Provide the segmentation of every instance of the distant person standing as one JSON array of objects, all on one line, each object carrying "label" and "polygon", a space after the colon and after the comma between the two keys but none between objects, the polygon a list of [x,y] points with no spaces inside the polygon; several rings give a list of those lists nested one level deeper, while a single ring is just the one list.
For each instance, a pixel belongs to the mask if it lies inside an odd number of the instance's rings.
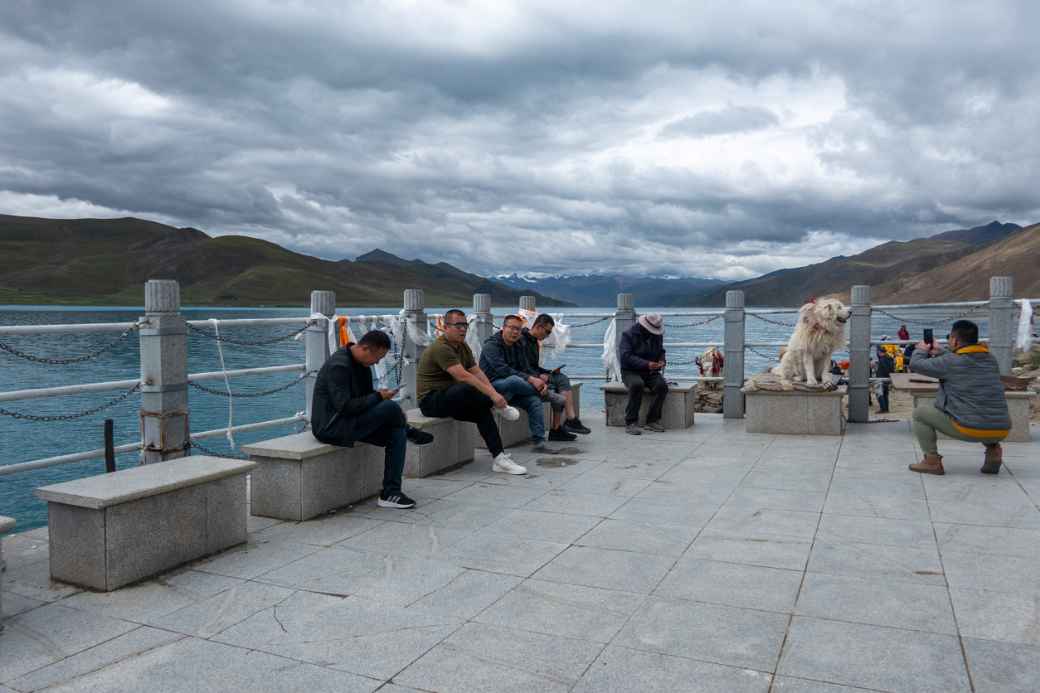
[{"label": "distant person standing", "polygon": [[663,342],[664,329],[662,316],[656,313],[639,316],[635,325],[622,333],[619,346],[619,358],[623,382],[628,389],[629,395],[625,414],[626,432],[633,435],[641,434],[638,419],[645,388],[650,390],[654,398],[647,414],[645,428],[650,431],[661,432],[665,430],[660,420],[664,403],[668,393],[668,386],[663,376],[666,360]]},{"label": "distant person standing", "polygon": [[902,341],[910,340],[910,335],[906,325],[902,324],[899,329],[897,335],[898,339]]},{"label": "distant person standing", "polygon": [[924,456],[923,461],[909,466],[912,472],[944,475],[942,460],[937,448],[937,433],[941,432],[954,439],[980,443],[985,446],[984,461],[980,471],[987,474],[998,474],[1002,463],[1002,449],[1000,443],[1008,434],[1011,424],[998,364],[986,345],[978,343],[978,326],[969,320],[955,321],[948,337],[948,350],[924,341],[917,344],[909,368],[913,372],[939,379],[939,388],[933,405],[923,404],[916,407],[913,413],[913,431]]},{"label": "distant person standing", "polygon": [[[891,355],[884,349],[882,345],[878,345],[877,350],[877,358],[876,377],[880,379],[883,378],[890,378],[895,369],[895,362]],[[879,406],[878,413],[889,413],[889,402],[890,382],[876,382],[876,393]]]}]

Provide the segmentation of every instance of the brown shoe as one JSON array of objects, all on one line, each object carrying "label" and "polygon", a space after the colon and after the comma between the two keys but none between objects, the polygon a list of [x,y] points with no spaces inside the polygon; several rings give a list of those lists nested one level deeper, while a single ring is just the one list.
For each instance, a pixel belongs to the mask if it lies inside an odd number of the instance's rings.
[{"label": "brown shoe", "polygon": [[935,454],[926,454],[921,462],[908,465],[909,469],[914,472],[927,474],[944,475],[944,469],[942,463],[942,456]]},{"label": "brown shoe", "polygon": [[998,443],[993,445],[985,445],[984,463],[980,470],[981,473],[988,474],[998,474],[1000,470],[1002,462],[1002,446]]}]

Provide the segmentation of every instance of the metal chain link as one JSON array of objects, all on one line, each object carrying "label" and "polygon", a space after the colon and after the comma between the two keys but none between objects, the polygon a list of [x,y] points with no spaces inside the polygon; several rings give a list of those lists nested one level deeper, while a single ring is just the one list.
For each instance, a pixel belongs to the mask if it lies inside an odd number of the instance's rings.
[{"label": "metal chain link", "polygon": [[309,375],[305,373],[292,381],[277,387],[261,391],[237,392],[229,392],[225,390],[217,390],[209,388],[192,381],[187,382],[189,386],[202,392],[216,396],[239,398],[254,398],[272,395],[287,390],[301,382]]},{"label": "metal chain link", "polygon": [[711,323],[722,318],[723,314],[717,314],[703,320],[684,324],[675,324],[667,323],[665,325],[668,329],[687,328],[697,327]]},{"label": "metal chain link", "polygon": [[752,347],[745,345],[745,350],[749,351],[757,355],[762,358],[766,359],[771,362],[780,360],[779,355],[775,356],[769,355],[762,352]]},{"label": "metal chain link", "polygon": [[188,444],[189,450],[192,448],[196,448],[205,454],[210,456],[234,459],[247,459],[249,457],[241,453],[223,453],[215,451],[198,442],[195,438],[190,438]]},{"label": "metal chain link", "polygon": [[120,334],[117,338],[93,351],[81,356],[65,358],[57,358],[37,356],[20,350],[0,341],[0,350],[16,357],[36,363],[50,365],[67,365],[85,362],[91,360],[116,347],[129,335],[138,329],[139,325],[135,325]]},{"label": "metal chain link", "polygon": [[615,316],[609,315],[584,323],[566,325],[571,329],[581,328],[597,324],[611,319]]},{"label": "metal chain link", "polygon": [[751,312],[745,312],[745,315],[753,317],[761,321],[775,325],[791,328],[796,327],[797,323],[789,323],[765,317],[764,315],[758,314]]},{"label": "metal chain link", "polygon": [[898,316],[882,309],[876,307],[872,308],[872,312],[880,314],[902,323],[928,326],[932,326],[938,323],[952,322],[970,315],[977,311],[989,308],[986,304],[973,306],[952,316],[924,319],[907,318]]},{"label": "metal chain link", "polygon": [[189,330],[215,341],[233,344],[241,346],[264,346],[294,338],[302,333],[316,322],[313,320],[308,320],[304,326],[292,332],[284,334],[268,339],[255,341],[245,340],[214,334],[195,326],[190,323],[186,323]]},{"label": "metal chain link", "polygon": [[16,419],[37,422],[51,422],[72,420],[92,415],[114,406],[125,400],[131,395],[139,390],[141,386],[138,382],[130,389],[111,400],[99,406],[81,412],[70,414],[48,415],[33,415],[7,410],[0,407],[0,416],[7,416]]}]

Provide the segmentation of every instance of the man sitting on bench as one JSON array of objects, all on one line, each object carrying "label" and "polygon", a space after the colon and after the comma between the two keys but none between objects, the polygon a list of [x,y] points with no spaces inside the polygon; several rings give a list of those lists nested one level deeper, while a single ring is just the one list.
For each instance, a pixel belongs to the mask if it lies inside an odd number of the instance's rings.
[{"label": "man sitting on bench", "polygon": [[424,349],[417,367],[416,380],[417,397],[420,409],[425,416],[450,418],[475,423],[493,459],[492,471],[518,475],[526,474],[526,468],[514,462],[508,453],[504,451],[500,433],[491,411],[492,407],[500,409],[507,420],[516,421],[519,417],[519,411],[509,405],[495,389],[478,365],[465,339],[469,327],[465,314],[460,310],[454,309],[446,312],[444,318],[444,334]]},{"label": "man sitting on bench", "polygon": [[666,364],[663,342],[664,329],[662,316],[658,314],[640,315],[636,324],[622,333],[619,348],[619,356],[623,383],[628,389],[629,396],[625,414],[626,432],[635,435],[641,434],[638,419],[645,387],[651,390],[654,398],[649,408],[644,428],[651,431],[661,432],[665,430],[660,421],[664,403],[668,393],[668,386],[662,374]]},{"label": "man sitting on bench", "polygon": [[552,370],[546,369],[540,366],[540,343],[551,335],[555,326],[555,320],[549,315],[544,313],[537,316],[530,329],[526,328],[521,329],[522,340],[530,366],[548,386],[548,393],[544,396],[552,403],[553,415],[552,429],[556,430],[560,425],[559,418],[564,415],[563,430],[573,434],[588,434],[592,432],[582,423],[575,407],[570,379],[562,371],[562,367]]},{"label": "man sitting on bench", "polygon": [[420,445],[433,441],[433,435],[407,426],[406,417],[399,404],[391,399],[398,391],[387,389],[374,390],[371,367],[385,357],[391,346],[390,338],[381,331],[374,330],[365,334],[357,344],[350,343],[336,351],[321,368],[316,379],[312,402],[311,426],[314,437],[323,443],[349,447],[360,441],[386,448],[383,487],[378,502],[379,507],[398,508],[413,508],[416,503],[402,492],[402,477],[405,461],[407,438]]}]

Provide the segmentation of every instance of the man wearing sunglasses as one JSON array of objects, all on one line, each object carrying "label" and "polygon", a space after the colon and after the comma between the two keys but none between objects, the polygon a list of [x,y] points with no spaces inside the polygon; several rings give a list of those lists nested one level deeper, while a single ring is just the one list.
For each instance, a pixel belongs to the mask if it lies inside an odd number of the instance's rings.
[{"label": "man wearing sunglasses", "polygon": [[485,374],[478,365],[470,348],[465,341],[469,325],[462,310],[453,309],[446,312],[444,318],[444,334],[423,350],[417,369],[417,395],[420,409],[425,416],[450,418],[475,423],[493,459],[492,471],[517,475],[526,474],[526,468],[514,462],[508,453],[504,451],[499,430],[492,414],[492,407],[500,409],[507,420],[516,421],[520,412],[508,404],[505,398],[496,391]]},{"label": "man wearing sunglasses", "polygon": [[[548,384],[549,393],[546,398],[551,402],[553,409],[553,430],[560,428],[560,418],[563,417],[562,426],[564,431],[573,434],[589,435],[592,431],[582,423],[574,403],[573,392],[571,382],[567,375],[562,372],[562,367],[550,370],[540,366],[540,343],[552,335],[555,327],[555,320],[548,314],[543,313],[537,316],[530,328],[521,329],[522,343],[526,351],[529,363],[540,379]],[[550,433],[551,440],[554,434]]]},{"label": "man wearing sunglasses", "polygon": [[[545,423],[542,403],[543,397],[550,395],[548,384],[529,363],[527,352],[521,340],[522,319],[514,314],[504,317],[502,330],[488,338],[484,343],[480,360],[481,370],[487,374],[493,387],[509,402],[528,411],[528,422],[532,443],[536,452],[556,452],[545,447]],[[556,441],[573,441],[577,436],[557,428],[550,432],[549,439]]]}]

